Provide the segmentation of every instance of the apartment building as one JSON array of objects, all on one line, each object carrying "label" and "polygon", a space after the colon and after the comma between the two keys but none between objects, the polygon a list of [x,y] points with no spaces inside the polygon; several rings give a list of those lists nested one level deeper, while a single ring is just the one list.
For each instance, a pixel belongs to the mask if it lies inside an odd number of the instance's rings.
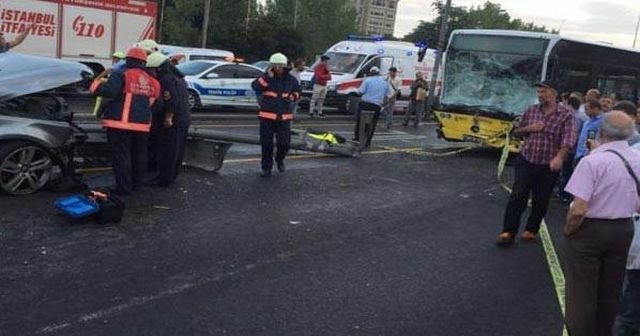
[{"label": "apartment building", "polygon": [[358,13],[357,20],[359,30],[363,33],[370,34],[393,35],[394,31],[397,11],[397,7],[399,0],[349,0],[356,9]]}]

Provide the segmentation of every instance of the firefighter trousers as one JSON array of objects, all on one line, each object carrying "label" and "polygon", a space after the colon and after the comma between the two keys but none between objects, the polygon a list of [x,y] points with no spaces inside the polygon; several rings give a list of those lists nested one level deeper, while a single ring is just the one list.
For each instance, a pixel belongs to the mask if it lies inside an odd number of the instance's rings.
[{"label": "firefighter trousers", "polygon": [[260,118],[260,139],[262,151],[262,155],[261,166],[263,170],[271,171],[273,165],[274,135],[275,135],[277,146],[277,150],[275,158],[276,162],[281,162],[284,160],[289,149],[291,137],[291,123],[288,121],[276,121],[263,118]]},{"label": "firefighter trousers", "polygon": [[107,140],[112,152],[112,167],[116,182],[116,192],[122,194],[130,194],[144,183],[145,173],[147,166],[148,133],[117,129],[111,128],[107,128]]}]

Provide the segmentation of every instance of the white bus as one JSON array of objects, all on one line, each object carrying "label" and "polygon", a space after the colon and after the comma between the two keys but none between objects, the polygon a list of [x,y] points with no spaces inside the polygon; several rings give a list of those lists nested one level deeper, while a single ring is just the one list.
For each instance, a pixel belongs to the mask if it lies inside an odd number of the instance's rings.
[{"label": "white bus", "polygon": [[[532,84],[545,79],[551,79],[560,84],[562,92],[578,91],[583,93],[590,88],[597,88],[605,94],[615,94],[620,99],[637,102],[640,94],[640,51],[617,47],[606,43],[583,41],[554,34],[500,30],[457,30],[452,33],[445,56],[444,66],[443,89],[439,105],[435,111],[440,124],[439,135],[447,140],[484,142],[491,146],[500,147],[504,145],[504,135],[497,136],[513,123],[524,111],[527,106],[537,103],[537,96]],[[517,144],[510,149],[517,151]]]}]

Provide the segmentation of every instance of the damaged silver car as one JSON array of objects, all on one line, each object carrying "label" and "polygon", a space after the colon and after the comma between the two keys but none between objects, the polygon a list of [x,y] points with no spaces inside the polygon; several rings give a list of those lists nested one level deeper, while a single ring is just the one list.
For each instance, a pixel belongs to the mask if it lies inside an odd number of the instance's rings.
[{"label": "damaged silver car", "polygon": [[0,54],[0,189],[8,194],[21,195],[33,193],[58,179],[74,175],[73,156],[76,147],[87,139],[85,132],[72,122],[73,114],[68,109],[68,103],[54,90],[85,81],[93,75],[89,68],[79,63],[13,53]]}]

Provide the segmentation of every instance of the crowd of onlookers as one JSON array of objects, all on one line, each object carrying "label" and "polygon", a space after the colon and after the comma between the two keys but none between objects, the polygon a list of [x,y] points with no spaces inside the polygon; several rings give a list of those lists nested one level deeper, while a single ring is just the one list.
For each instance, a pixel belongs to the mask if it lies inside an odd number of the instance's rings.
[{"label": "crowd of onlookers", "polygon": [[[615,110],[624,112],[632,118],[636,124],[637,130],[640,131],[640,109],[633,102],[626,100],[618,100],[616,94],[603,94],[597,89],[593,88],[588,90],[585,94],[578,92],[565,92],[560,95],[560,103],[574,111],[575,115],[576,128],[578,133],[577,140],[569,159],[565,161],[564,165],[559,177],[558,182],[556,196],[561,202],[568,204],[571,202],[571,196],[563,190],[566,184],[578,162],[588,153],[587,140],[593,140],[598,136],[603,114],[610,111]],[[629,139],[629,145],[633,146],[640,143],[640,134],[637,132]],[[587,139],[591,133],[593,139]]]},{"label": "crowd of onlookers", "polygon": [[558,84],[551,79],[535,84],[539,103],[527,108],[513,133],[525,141],[513,163],[515,176],[511,194],[503,218],[503,227],[496,242],[503,247],[515,244],[522,216],[530,203],[531,209],[520,241],[536,242],[554,187],[558,197],[570,205],[564,225],[565,255],[563,267],[566,279],[565,298],[566,307],[565,320],[570,336],[617,336],[640,335],[640,221],[638,215],[640,208],[640,142],[637,106],[632,101],[618,100],[613,96],[603,96],[598,89],[590,89],[583,95],[579,93],[558,94]]}]

